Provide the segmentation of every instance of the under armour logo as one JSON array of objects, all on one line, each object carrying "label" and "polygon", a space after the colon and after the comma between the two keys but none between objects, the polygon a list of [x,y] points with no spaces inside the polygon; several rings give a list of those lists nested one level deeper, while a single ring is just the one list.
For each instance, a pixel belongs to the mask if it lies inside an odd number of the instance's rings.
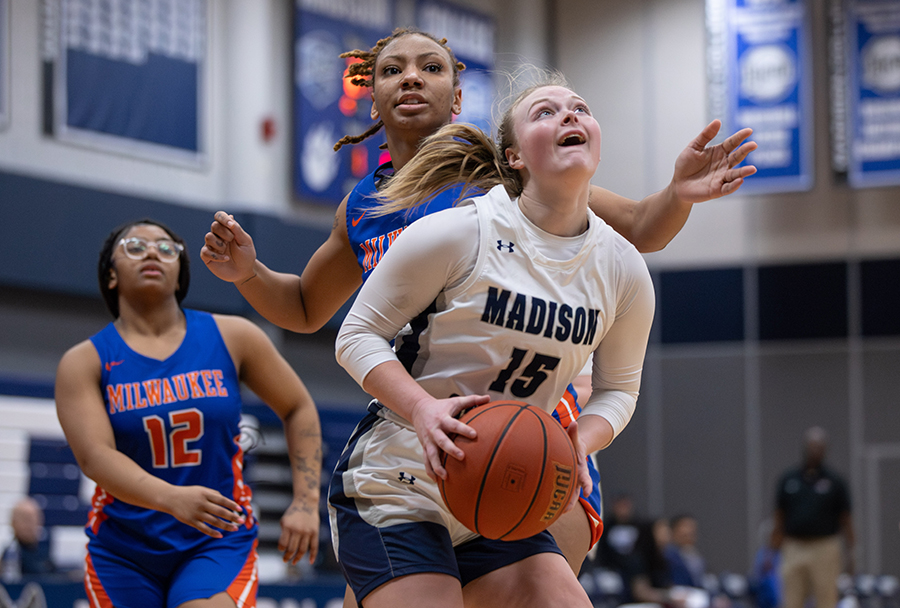
[{"label": "under armour logo", "polygon": [[509,253],[514,253],[514,242],[509,242],[508,244],[504,244],[502,240],[497,240],[497,250],[502,252],[503,248],[507,248]]},{"label": "under armour logo", "polygon": [[416,479],[412,474],[407,477],[405,472],[401,471],[399,474],[399,481],[404,484],[413,485]]}]

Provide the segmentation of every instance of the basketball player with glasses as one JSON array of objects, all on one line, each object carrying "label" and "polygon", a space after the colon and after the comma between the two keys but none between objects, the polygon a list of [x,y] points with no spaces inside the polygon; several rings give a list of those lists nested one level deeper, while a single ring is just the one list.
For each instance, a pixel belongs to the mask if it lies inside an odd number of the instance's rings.
[{"label": "basketball player with glasses", "polygon": [[55,390],[57,413],[69,444],[83,472],[97,484],[87,525],[85,588],[91,608],[165,608],[227,608],[255,606],[258,585],[257,522],[251,508],[251,492],[243,480],[243,452],[240,442],[241,382],[277,413],[284,425],[292,473],[293,498],[281,521],[279,547],[286,561],[297,562],[305,553],[314,561],[318,546],[321,437],[317,411],[308,391],[262,330],[244,317],[215,315],[181,307],[190,281],[189,259],[182,240],[165,225],[145,218],[114,230],[103,245],[98,264],[99,287],[114,320],[97,334],[66,351],[58,367]]}]

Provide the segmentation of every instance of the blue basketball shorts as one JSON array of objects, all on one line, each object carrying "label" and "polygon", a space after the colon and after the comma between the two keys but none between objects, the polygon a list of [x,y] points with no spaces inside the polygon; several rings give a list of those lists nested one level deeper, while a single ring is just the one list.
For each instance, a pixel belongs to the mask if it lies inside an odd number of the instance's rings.
[{"label": "blue basketball shorts", "polygon": [[183,552],[169,551],[164,552],[147,548],[145,553],[134,552],[128,555],[113,550],[94,539],[89,542],[86,560],[85,589],[91,608],[161,608],[180,605],[190,600],[205,599],[222,592],[227,592],[238,608],[255,608],[258,588],[258,562],[256,532],[243,529],[227,534],[221,539],[210,538],[195,548]]}]

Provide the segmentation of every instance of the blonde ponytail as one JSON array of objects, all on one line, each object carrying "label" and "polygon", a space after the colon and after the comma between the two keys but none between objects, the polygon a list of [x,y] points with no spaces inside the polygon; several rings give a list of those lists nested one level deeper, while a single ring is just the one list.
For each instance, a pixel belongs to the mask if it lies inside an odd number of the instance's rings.
[{"label": "blonde ponytail", "polygon": [[477,127],[467,124],[448,124],[423,140],[416,155],[396,174],[378,194],[381,203],[375,212],[378,216],[413,208],[429,200],[452,187],[463,184],[460,201],[478,191],[484,192],[499,184],[503,184],[512,197],[518,194],[517,177],[500,156],[491,138]]}]

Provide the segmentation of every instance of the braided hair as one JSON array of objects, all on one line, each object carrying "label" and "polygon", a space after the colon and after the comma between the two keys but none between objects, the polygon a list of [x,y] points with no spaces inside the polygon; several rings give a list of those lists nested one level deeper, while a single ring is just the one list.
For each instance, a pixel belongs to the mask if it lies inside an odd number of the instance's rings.
[{"label": "braided hair", "polygon": [[[368,51],[357,49],[340,54],[340,58],[355,58],[360,60],[349,65],[347,77],[353,85],[364,87],[374,88],[374,70],[377,59],[386,46],[395,40],[408,35],[417,35],[425,37],[433,41],[439,45],[448,53],[453,70],[453,84],[457,89],[460,85],[459,73],[465,69],[465,65],[457,60],[452,50],[447,44],[446,38],[438,38],[432,34],[410,27],[395,29],[391,35],[380,40]],[[334,145],[334,151],[337,151],[346,144],[356,144],[361,142],[378,132],[383,126],[384,121],[380,120],[363,133],[355,136],[346,135]]]}]

